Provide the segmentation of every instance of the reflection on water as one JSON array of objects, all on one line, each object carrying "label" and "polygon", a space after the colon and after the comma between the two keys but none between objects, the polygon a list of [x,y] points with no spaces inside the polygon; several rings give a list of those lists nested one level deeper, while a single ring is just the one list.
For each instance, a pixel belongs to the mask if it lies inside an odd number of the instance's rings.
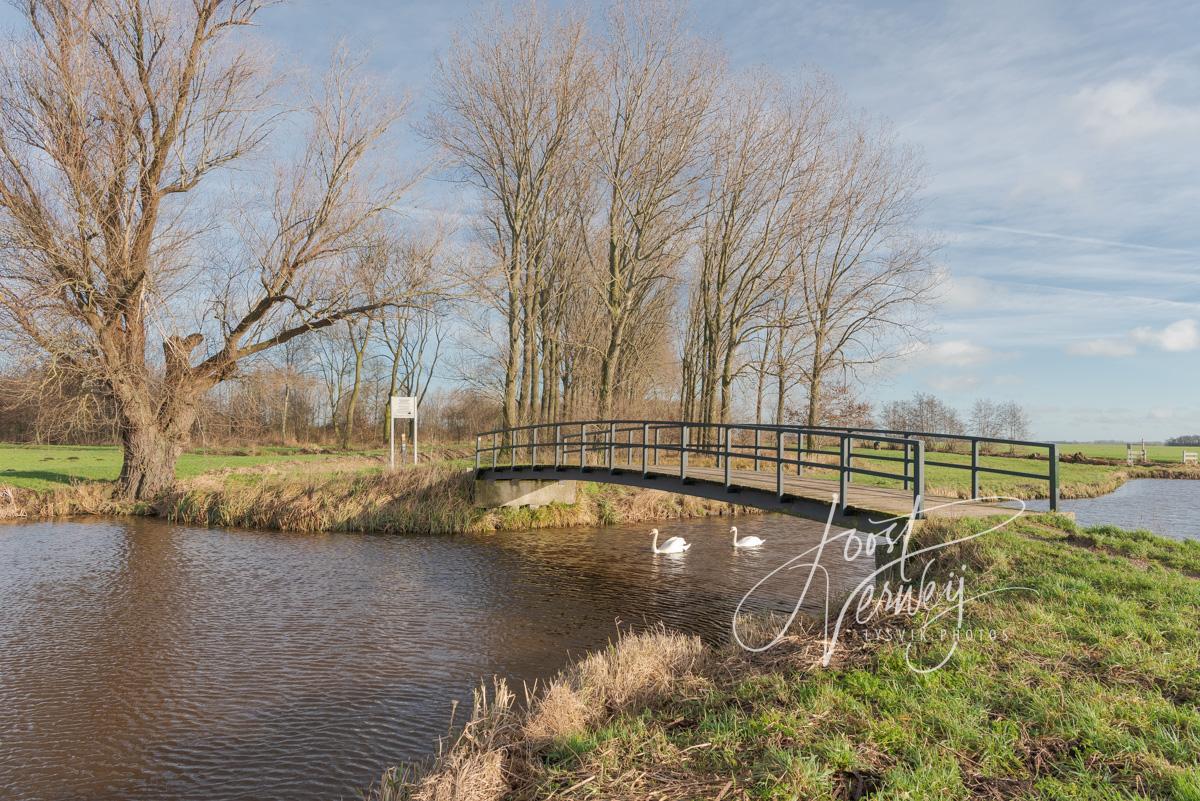
[{"label": "reflection on water", "polygon": [[[660,526],[665,536],[681,534],[695,545],[686,555],[652,555],[647,527],[562,530],[438,538],[353,535],[298,535],[177,528],[156,521],[62,522],[0,526],[0,784],[6,799],[350,799],[388,764],[429,755],[448,726],[452,700],[466,701],[481,678],[500,673],[519,682],[549,676],[572,655],[609,641],[618,625],[660,621],[717,642],[726,639],[730,617],[741,595],[774,568],[820,540],[820,525],[785,517],[740,518],[742,533],[765,537],[762,550],[734,552],[725,519]],[[773,579],[757,607],[789,608],[807,571],[797,569]],[[847,565],[837,549],[822,560],[836,588],[850,586],[872,569],[867,557]]]},{"label": "reflection on water", "polygon": [[[1200,482],[1186,479],[1137,479],[1126,483],[1112,493],[1092,499],[1065,500],[1060,503],[1061,511],[1075,512],[1077,523],[1086,526],[1108,524],[1127,529],[1145,529],[1161,535],[1178,539],[1200,539]],[[1048,501],[1027,501],[1029,511],[1047,511]]]}]

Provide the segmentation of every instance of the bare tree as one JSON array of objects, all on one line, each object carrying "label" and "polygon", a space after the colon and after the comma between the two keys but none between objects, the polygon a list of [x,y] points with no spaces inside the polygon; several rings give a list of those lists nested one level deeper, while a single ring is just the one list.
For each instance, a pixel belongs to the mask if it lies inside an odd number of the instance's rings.
[{"label": "bare tree", "polygon": [[917,228],[918,205],[916,194],[921,185],[919,164],[911,153],[896,147],[887,135],[856,122],[842,131],[825,147],[822,182],[809,207],[796,221],[801,228],[798,240],[798,280],[794,285],[803,300],[796,319],[808,344],[808,361],[803,370],[808,392],[808,426],[819,421],[824,379],[833,370],[846,373],[900,354],[902,347],[921,333],[916,312],[929,301],[935,275],[931,258],[932,244]]},{"label": "bare tree", "polygon": [[1027,411],[1019,404],[1014,401],[1009,401],[998,404],[997,409],[997,417],[1000,428],[1006,438],[1017,440],[1028,439],[1030,435],[1031,419]]},{"label": "bare tree", "polygon": [[634,332],[632,327],[648,303],[673,277],[687,246],[686,235],[698,219],[702,172],[697,169],[706,113],[721,71],[703,48],[685,34],[679,8],[664,2],[639,2],[615,7],[610,16],[610,37],[601,68],[603,99],[593,107],[589,122],[594,169],[605,206],[596,233],[602,244],[586,251],[602,260],[603,267],[595,270],[607,323],[606,341],[600,354],[598,402],[600,416],[611,415],[620,367]]},{"label": "bare tree", "polygon": [[685,417],[712,422],[730,419],[733,383],[742,368],[739,354],[748,340],[769,323],[771,303],[784,286],[793,260],[795,227],[787,224],[799,214],[808,194],[820,134],[817,86],[797,95],[785,90],[779,83],[762,75],[732,83],[717,103],[705,153],[708,187],[699,242],[700,263],[692,290],[688,338],[691,346],[685,353],[684,404]]},{"label": "bare tree", "polygon": [[483,203],[483,234],[494,259],[479,286],[503,317],[505,329],[502,399],[505,426],[515,425],[535,407],[533,396],[538,381],[536,335],[539,316],[537,305],[546,284],[548,241],[558,227],[552,218],[570,208],[561,198],[569,180],[595,69],[583,43],[585,27],[579,15],[549,19],[532,3],[515,9],[509,16],[500,13],[476,19],[468,35],[456,37],[452,56],[438,62],[436,104],[427,131],[444,149],[463,180],[480,191]]},{"label": "bare tree", "polygon": [[970,415],[970,422],[972,433],[982,437],[998,437],[1002,435],[1003,427],[1003,421],[1001,417],[1001,405],[989,399],[978,399],[974,402]]},{"label": "bare tree", "polygon": [[31,0],[22,6],[29,32],[6,56],[0,70],[0,302],[5,324],[48,355],[55,369],[72,371],[113,400],[124,454],[119,486],[124,496],[148,499],[173,484],[175,463],[188,437],[201,395],[236,372],[239,362],[304,334],[411,299],[414,290],[376,274],[363,284],[345,267],[349,254],[362,245],[369,224],[395,204],[408,182],[383,170],[369,171],[369,156],[402,110],[367,91],[338,63],[305,111],[312,125],[298,160],[278,167],[267,210],[246,213],[245,247],[229,255],[226,274],[198,255],[214,230],[213,219],[190,204],[220,168],[244,162],[280,119],[269,72],[237,41],[236,32],[254,21],[266,0],[196,0],[188,4],[140,0]]}]

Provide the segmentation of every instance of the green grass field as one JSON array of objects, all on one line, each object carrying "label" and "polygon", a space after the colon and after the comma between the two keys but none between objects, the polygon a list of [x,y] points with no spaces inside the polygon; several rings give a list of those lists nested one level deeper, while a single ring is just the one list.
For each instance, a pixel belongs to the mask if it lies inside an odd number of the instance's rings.
[{"label": "green grass field", "polygon": [[[113,446],[33,446],[0,444],[0,484],[42,490],[81,481],[115,480],[119,474],[121,463],[121,450]],[[291,461],[315,462],[336,458],[329,454],[305,453],[295,448],[259,447],[244,453],[212,453],[195,450],[184,453],[176,469],[178,478],[190,478],[210,471]]]},{"label": "green grass field", "polygon": [[[1060,455],[1080,453],[1086,457],[1112,459],[1124,461],[1126,457],[1126,445],[1121,443],[1066,443],[1059,446]],[[1200,451],[1200,446],[1181,446],[1147,445],[1146,449],[1148,459],[1153,462],[1170,463],[1181,463],[1183,451],[1195,452]],[[1141,445],[1132,442],[1139,450]]]}]

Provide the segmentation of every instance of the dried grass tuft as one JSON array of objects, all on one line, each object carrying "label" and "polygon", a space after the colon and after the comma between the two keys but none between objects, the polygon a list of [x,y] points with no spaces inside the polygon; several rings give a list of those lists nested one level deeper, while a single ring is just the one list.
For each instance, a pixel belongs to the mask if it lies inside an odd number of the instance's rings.
[{"label": "dried grass tuft", "polygon": [[139,509],[137,505],[114,498],[115,484],[107,482],[81,482],[44,491],[0,485],[0,520],[60,517],[79,515],[114,515],[136,513]]},{"label": "dried grass tuft", "polygon": [[666,700],[678,689],[698,681],[705,648],[698,638],[658,629],[623,635],[606,650],[591,654],[564,671],[531,698],[525,711],[513,711],[512,696],[502,680],[497,680],[491,701],[481,692],[477,693],[473,714],[452,747],[439,755],[430,771],[421,778],[410,779],[407,772],[394,769],[385,774],[371,801],[499,801],[519,783],[532,780],[540,762],[530,757],[553,743],[581,734],[615,714],[634,707],[652,706]]}]

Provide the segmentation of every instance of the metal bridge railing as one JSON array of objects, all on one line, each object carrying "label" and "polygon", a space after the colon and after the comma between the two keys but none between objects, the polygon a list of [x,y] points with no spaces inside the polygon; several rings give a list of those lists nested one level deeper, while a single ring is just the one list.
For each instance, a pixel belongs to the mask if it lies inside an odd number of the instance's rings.
[{"label": "metal bridge railing", "polygon": [[[802,475],[804,470],[836,471],[839,503],[845,512],[848,486],[856,475],[893,480],[912,493],[913,507],[919,514],[923,507],[926,467],[932,466],[970,471],[971,498],[979,498],[979,474],[994,474],[1048,481],[1050,510],[1058,509],[1058,447],[1052,443],[925,432],[850,428],[701,423],[651,420],[593,420],[537,424],[490,431],[477,435],[475,459],[476,473],[489,468],[540,468],[623,471],[640,471],[645,479],[665,472],[666,465],[674,468],[682,482],[697,479],[697,468],[713,464],[727,489],[739,486],[733,482],[733,471],[774,474],[774,491],[779,500],[785,500],[785,475]],[[1048,473],[1042,474],[984,466],[979,461],[981,447],[990,444],[1047,449]],[[928,441],[969,441],[971,464],[928,459]],[[894,463],[896,472],[861,466],[865,461]],[[873,448],[869,454],[861,452],[863,445]]]}]

